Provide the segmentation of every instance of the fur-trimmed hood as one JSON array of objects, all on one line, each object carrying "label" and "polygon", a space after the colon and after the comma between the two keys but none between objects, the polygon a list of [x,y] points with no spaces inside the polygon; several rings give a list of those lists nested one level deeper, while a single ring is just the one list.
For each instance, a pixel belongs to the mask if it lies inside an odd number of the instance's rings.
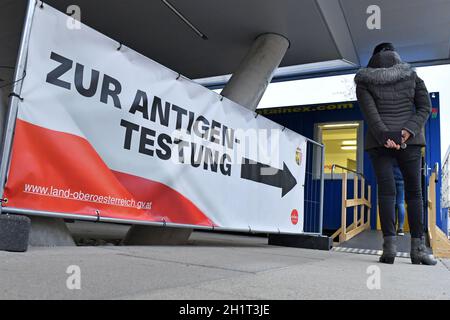
[{"label": "fur-trimmed hood", "polygon": [[367,67],[365,68],[361,68],[357,73],[355,77],[355,83],[382,84],[386,84],[395,83],[399,81],[408,79],[412,77],[414,73],[413,68],[408,64],[403,62],[398,54],[393,51],[385,51],[377,54],[372,57]]}]

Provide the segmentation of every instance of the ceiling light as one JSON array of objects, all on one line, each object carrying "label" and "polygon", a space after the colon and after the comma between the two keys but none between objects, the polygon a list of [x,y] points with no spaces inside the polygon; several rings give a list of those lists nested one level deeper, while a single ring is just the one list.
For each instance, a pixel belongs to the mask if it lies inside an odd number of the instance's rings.
[{"label": "ceiling light", "polygon": [[349,127],[356,127],[360,125],[357,123],[342,123],[340,124],[328,124],[321,126],[324,128],[332,128]]},{"label": "ceiling light", "polygon": [[341,149],[344,150],[357,150],[357,146],[341,146]]},{"label": "ceiling light", "polygon": [[342,140],[342,145],[353,145],[353,146],[357,144],[357,141],[355,140],[344,140],[343,142]]}]

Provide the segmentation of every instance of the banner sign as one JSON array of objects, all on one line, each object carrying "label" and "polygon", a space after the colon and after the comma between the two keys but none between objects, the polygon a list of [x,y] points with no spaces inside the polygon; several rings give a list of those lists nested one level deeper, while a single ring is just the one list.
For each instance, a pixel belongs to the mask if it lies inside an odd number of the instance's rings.
[{"label": "banner sign", "polygon": [[28,51],[27,63],[13,145],[11,161],[5,192],[5,207],[139,221],[145,221],[275,232],[303,232],[303,216],[306,146],[305,138],[195,83],[84,25],[78,29],[68,28],[68,16],[46,5],[36,9],[33,19]]}]

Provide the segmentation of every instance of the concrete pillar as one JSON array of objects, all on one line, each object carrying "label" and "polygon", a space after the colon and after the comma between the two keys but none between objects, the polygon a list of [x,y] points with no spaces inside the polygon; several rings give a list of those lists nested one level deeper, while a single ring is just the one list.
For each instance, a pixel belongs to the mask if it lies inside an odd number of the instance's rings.
[{"label": "concrete pillar", "polygon": [[272,33],[265,33],[257,37],[247,54],[220,94],[239,104],[253,111],[255,110],[265,91],[272,78],[274,72],[279,65],[285,54],[289,46],[289,40],[285,37],[281,35]]},{"label": "concrete pillar", "polygon": [[143,225],[133,225],[128,232],[124,240],[124,245],[179,245],[186,244],[192,232],[192,229],[190,229],[167,227],[147,226]]},{"label": "concrete pillar", "polygon": [[43,217],[31,216],[31,228],[29,238],[29,246],[42,247],[69,246],[75,246],[75,243],[63,219]]}]

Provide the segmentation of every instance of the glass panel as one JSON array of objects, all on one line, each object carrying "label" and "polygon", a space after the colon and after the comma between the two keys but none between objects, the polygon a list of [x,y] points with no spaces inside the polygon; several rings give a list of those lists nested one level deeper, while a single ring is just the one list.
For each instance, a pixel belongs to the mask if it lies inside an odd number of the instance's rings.
[{"label": "glass panel", "polygon": [[[356,171],[357,169],[358,130],[359,123],[342,123],[340,124],[331,124],[321,125],[320,128],[321,135],[320,139],[325,146],[325,164],[324,173],[330,175],[333,163]],[[337,167],[334,172],[339,173],[343,172]]]}]

